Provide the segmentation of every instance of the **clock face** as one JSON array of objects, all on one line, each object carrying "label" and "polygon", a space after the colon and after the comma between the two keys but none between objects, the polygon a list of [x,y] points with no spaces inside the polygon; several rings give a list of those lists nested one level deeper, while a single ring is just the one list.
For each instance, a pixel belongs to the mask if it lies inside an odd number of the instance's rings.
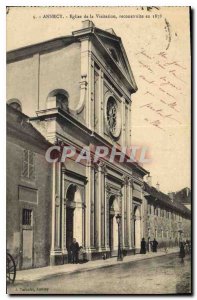
[{"label": "clock face", "polygon": [[105,113],[105,117],[108,131],[112,137],[116,139],[120,136],[121,130],[121,118],[117,101],[111,95],[107,100],[106,104]]}]

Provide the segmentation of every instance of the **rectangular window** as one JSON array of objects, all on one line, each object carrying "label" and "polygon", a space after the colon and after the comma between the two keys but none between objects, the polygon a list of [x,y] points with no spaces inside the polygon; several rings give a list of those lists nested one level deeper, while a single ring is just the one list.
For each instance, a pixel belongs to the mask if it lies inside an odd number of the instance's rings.
[{"label": "rectangular window", "polygon": [[158,216],[160,216],[160,208],[158,208]]},{"label": "rectangular window", "polygon": [[23,209],[22,214],[22,225],[27,225],[31,226],[32,224],[32,210],[30,209]]},{"label": "rectangular window", "polygon": [[164,217],[164,210],[162,208],[161,212],[161,216]]},{"label": "rectangular window", "polygon": [[22,172],[22,176],[30,179],[34,179],[35,177],[35,155],[32,151],[24,149],[23,154],[23,161]]}]

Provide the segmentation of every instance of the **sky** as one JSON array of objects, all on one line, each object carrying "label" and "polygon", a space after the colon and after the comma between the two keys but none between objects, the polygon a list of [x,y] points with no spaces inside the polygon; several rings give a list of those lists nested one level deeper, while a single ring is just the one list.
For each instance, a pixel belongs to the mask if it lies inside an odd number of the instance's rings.
[{"label": "sky", "polygon": [[[72,31],[79,29],[83,20],[89,18],[94,22],[95,26],[104,29],[113,28],[116,34],[121,37],[126,52],[139,90],[132,97],[132,144],[147,147],[151,163],[144,164],[143,167],[151,172],[153,185],[159,182],[161,190],[165,192],[176,191],[186,187],[190,187],[190,133],[191,119],[190,112],[191,108],[190,71],[190,54],[189,9],[185,7],[154,7],[150,9],[143,7],[55,7],[18,7],[9,9],[7,16],[7,51],[61,36],[70,35]],[[45,18],[45,15],[58,14],[62,18]],[[111,17],[102,17],[110,14]]]}]

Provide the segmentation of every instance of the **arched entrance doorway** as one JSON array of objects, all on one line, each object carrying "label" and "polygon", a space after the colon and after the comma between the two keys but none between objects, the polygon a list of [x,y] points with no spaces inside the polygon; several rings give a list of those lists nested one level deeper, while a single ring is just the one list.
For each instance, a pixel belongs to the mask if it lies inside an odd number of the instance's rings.
[{"label": "arched entrance doorway", "polygon": [[134,211],[134,244],[136,249],[140,249],[141,247],[141,217],[140,208],[139,206],[135,206]]},{"label": "arched entrance doorway", "polygon": [[111,256],[117,256],[118,252],[118,225],[116,221],[116,215],[121,212],[120,211],[118,201],[114,195],[112,195],[109,200],[109,244]]},{"label": "arched entrance doorway", "polygon": [[79,244],[79,246],[83,246],[83,205],[82,200],[81,193],[79,189],[76,185],[72,184],[68,187],[66,194],[66,247],[69,254],[70,250],[70,246],[73,240],[73,238],[77,238],[76,239]]}]

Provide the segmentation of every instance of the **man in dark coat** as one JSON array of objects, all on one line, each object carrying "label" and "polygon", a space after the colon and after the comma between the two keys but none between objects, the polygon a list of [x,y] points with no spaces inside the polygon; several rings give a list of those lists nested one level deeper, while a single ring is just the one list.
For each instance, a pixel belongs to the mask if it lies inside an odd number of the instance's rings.
[{"label": "man in dark coat", "polygon": [[140,254],[146,254],[146,242],[144,238],[142,238],[141,245]]},{"label": "man in dark coat", "polygon": [[185,250],[183,242],[180,242],[180,251],[179,255],[181,259],[182,264],[184,261],[185,254]]},{"label": "man in dark coat", "polygon": [[79,245],[75,238],[74,237],[72,244],[71,243],[70,247],[71,254],[72,260],[73,265],[74,263],[78,263],[78,259]]},{"label": "man in dark coat", "polygon": [[153,251],[153,252],[157,252],[157,249],[158,243],[154,237],[153,243],[153,247],[152,245]]}]

